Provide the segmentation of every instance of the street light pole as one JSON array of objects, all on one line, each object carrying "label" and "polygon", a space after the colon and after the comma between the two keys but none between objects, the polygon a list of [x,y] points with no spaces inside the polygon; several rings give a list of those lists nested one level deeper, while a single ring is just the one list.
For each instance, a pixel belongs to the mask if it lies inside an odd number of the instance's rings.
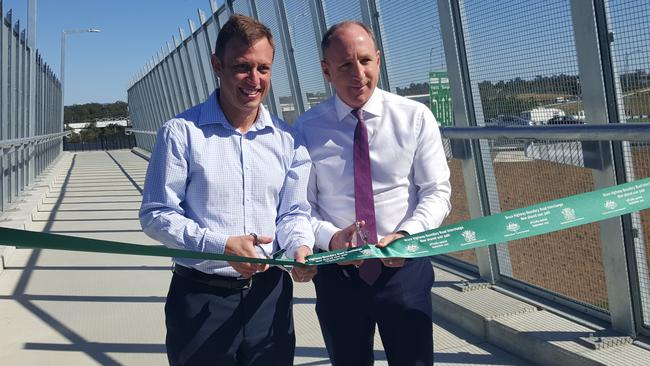
[{"label": "street light pole", "polygon": [[65,102],[64,104],[65,90],[65,45],[66,35],[70,34],[89,33],[98,33],[102,30],[93,28],[88,29],[68,30],[63,30],[61,34],[61,60],[60,64],[61,100],[61,122],[63,126],[64,120],[64,110]]}]

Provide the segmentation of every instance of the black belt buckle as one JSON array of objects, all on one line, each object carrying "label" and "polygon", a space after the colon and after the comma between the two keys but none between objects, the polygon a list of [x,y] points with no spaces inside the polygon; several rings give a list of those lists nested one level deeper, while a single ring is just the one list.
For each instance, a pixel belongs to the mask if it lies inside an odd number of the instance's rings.
[{"label": "black belt buckle", "polygon": [[[226,280],[225,282],[226,286],[221,286],[217,284],[215,287],[225,287],[231,289],[237,289],[242,290],[251,288],[253,280],[253,277],[251,277],[247,279],[241,278],[237,278],[233,280]],[[219,279],[218,281],[224,281],[220,279]],[[214,280],[210,280],[209,282],[213,281]]]},{"label": "black belt buckle", "polygon": [[253,280],[253,277],[247,279],[241,278],[227,277],[223,276],[206,274],[194,269],[175,264],[173,271],[176,274],[182,277],[211,287],[230,289],[233,290],[242,290],[251,288]]}]

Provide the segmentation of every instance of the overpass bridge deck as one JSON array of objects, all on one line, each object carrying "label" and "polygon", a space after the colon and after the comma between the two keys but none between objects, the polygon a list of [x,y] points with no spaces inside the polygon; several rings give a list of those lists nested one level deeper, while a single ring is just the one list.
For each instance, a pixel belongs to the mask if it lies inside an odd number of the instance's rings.
[{"label": "overpass bridge deck", "polygon": [[[164,258],[43,250],[18,249],[10,258],[0,276],[0,364],[5,365],[93,365],[157,365],[166,363],[164,340],[164,301],[170,277],[170,259]],[[54,177],[53,187],[39,205],[26,229],[53,233],[144,244],[158,244],[141,232],[137,217],[147,162],[128,150],[104,152],[65,153],[57,164],[64,164],[60,174]],[[434,327],[436,365],[527,365],[527,363],[436,316]],[[297,337],[295,365],[325,365],[329,363],[314,310],[315,298],[312,283],[295,285],[294,311]],[[378,335],[375,340],[377,365],[387,365]]]}]

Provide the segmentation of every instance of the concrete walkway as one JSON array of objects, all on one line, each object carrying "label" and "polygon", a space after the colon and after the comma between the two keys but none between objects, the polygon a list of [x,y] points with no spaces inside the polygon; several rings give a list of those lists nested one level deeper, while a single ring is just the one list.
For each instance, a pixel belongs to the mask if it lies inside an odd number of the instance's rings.
[{"label": "concrete walkway", "polygon": [[[0,272],[0,365],[166,365],[164,339],[164,301],[171,273],[169,259],[120,255],[19,249],[10,258],[4,271]],[[28,230],[144,244],[158,244],[141,233],[137,217],[147,162],[128,151],[66,153],[58,164],[66,164],[54,187],[34,214]],[[437,317],[434,326],[436,365],[526,365],[526,363],[489,344],[484,343]],[[314,311],[314,287],[310,284],[296,284],[294,308],[297,334],[296,365],[329,365],[328,359]],[[375,342],[377,365],[387,365],[378,335]]]}]

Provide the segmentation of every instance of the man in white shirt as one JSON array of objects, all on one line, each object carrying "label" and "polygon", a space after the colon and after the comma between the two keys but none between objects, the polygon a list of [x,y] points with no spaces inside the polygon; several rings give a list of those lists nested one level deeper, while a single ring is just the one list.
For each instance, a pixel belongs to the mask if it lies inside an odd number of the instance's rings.
[{"label": "man in white shirt", "polygon": [[[383,248],[403,236],[438,227],[450,211],[450,193],[449,172],[437,123],[433,115],[424,105],[376,88],[379,76],[380,55],[371,31],[362,23],[350,21],[336,24],[325,34],[321,45],[324,59],[321,64],[324,75],[336,88],[336,95],[309,110],[298,119],[297,130],[303,138],[312,158],[312,169],[308,190],[308,199],[312,207],[312,224],[318,249],[324,251],[348,248],[363,240]],[[373,363],[373,339],[376,324],[390,365],[431,365],[433,361],[432,314],[430,292],[434,277],[431,265],[427,258],[412,260],[392,258],[361,262],[321,266],[314,280],[317,294],[316,309],[329,355],[334,365],[368,365]],[[363,179],[364,174],[371,176],[370,211],[365,208]]]}]

